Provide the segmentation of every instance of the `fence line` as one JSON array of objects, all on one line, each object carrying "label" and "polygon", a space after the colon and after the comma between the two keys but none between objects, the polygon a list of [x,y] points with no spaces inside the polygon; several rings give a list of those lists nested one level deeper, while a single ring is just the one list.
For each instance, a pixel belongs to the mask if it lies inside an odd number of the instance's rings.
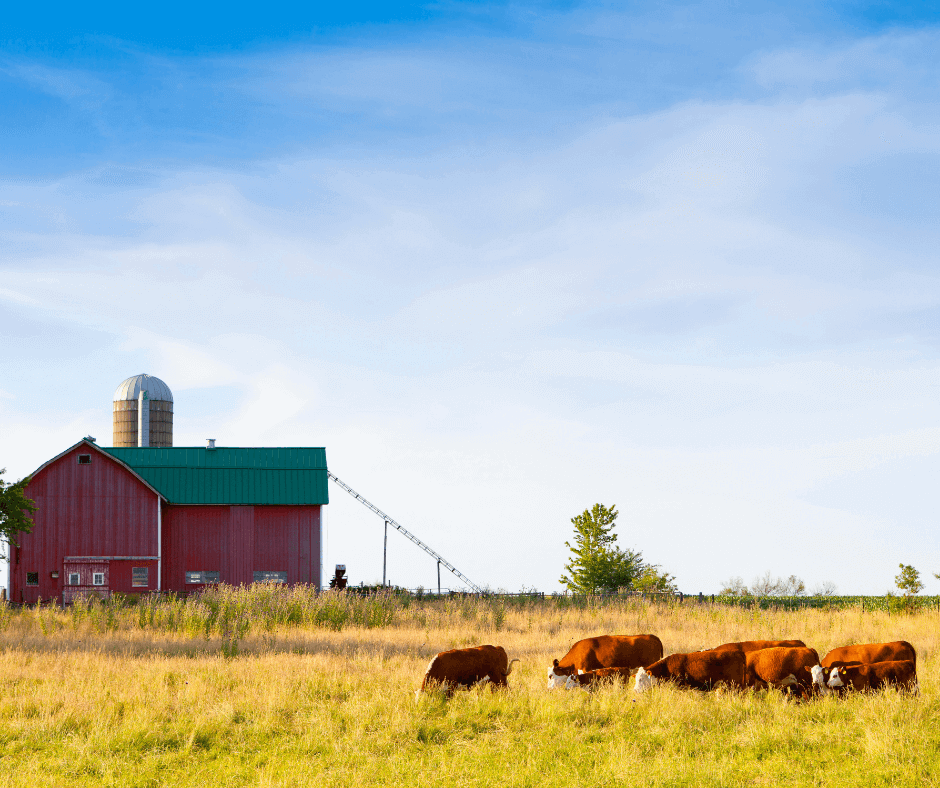
[{"label": "fence line", "polygon": [[568,592],[520,591],[514,592],[485,590],[479,593],[469,592],[465,589],[441,589],[440,594],[436,589],[359,586],[346,588],[349,593],[368,594],[387,591],[430,600],[448,597],[489,598],[493,599],[568,600],[575,604],[619,600],[642,600],[665,604],[714,604],[734,607],[789,610],[858,607],[867,612],[898,612],[908,609],[924,609],[935,608],[940,612],[940,596],[927,596],[905,597],[886,595],[776,596],[748,596],[645,592],[630,591],[590,594],[576,594]]}]

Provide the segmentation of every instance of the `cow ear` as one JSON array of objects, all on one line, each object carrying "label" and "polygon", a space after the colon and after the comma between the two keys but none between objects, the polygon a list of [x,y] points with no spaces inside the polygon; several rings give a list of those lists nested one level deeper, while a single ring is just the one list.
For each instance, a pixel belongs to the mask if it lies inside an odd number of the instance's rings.
[{"label": "cow ear", "polygon": [[553,662],[553,666],[557,668],[559,664],[559,660],[558,659],[554,659]]}]

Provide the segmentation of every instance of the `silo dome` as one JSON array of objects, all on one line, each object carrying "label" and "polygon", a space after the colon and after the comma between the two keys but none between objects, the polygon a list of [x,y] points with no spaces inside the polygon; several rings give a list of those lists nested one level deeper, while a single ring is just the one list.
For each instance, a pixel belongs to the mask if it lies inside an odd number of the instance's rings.
[{"label": "silo dome", "polygon": [[113,400],[113,446],[118,447],[172,447],[173,397],[168,385],[158,378],[145,374],[140,374],[128,378],[116,388]]},{"label": "silo dome", "polygon": [[167,384],[157,377],[145,374],[140,374],[128,378],[117,387],[113,398],[115,402],[121,400],[137,400],[141,392],[147,392],[151,401],[155,400],[173,402],[173,396]]}]

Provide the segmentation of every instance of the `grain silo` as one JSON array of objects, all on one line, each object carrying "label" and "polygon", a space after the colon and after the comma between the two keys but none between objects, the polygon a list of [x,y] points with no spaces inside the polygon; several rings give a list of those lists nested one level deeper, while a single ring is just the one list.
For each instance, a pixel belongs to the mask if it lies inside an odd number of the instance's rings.
[{"label": "grain silo", "polygon": [[172,447],[173,409],[173,397],[169,388],[161,379],[145,374],[140,374],[126,379],[115,390],[113,405],[113,447]]}]

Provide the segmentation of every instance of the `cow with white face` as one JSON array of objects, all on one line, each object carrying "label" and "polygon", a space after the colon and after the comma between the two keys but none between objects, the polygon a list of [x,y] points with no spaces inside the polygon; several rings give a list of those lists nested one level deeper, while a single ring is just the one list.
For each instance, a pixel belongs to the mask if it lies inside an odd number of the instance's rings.
[{"label": "cow with white face", "polygon": [[745,686],[744,679],[746,664],[746,657],[744,651],[735,650],[721,651],[708,651],[683,654],[673,654],[654,663],[645,668],[641,667],[637,672],[633,691],[640,693],[651,688],[661,681],[668,681],[680,686],[703,690],[712,689],[718,684],[725,684],[737,688]]},{"label": "cow with white face", "polygon": [[548,678],[547,689],[554,689],[567,688],[567,680],[573,675],[581,675],[586,671],[579,670],[574,674],[564,674],[556,673],[554,666],[548,669]]},{"label": "cow with white face", "polygon": [[827,685],[833,691],[853,690],[858,691],[872,691],[890,687],[917,692],[917,683],[916,666],[913,660],[893,660],[866,664],[857,663],[845,665],[833,666]]},{"label": "cow with white face", "polygon": [[566,685],[566,677],[605,668],[634,668],[654,663],[663,656],[663,647],[659,638],[651,634],[631,635],[633,636],[603,635],[576,642],[561,660],[555,659],[548,671],[548,689],[562,688]]},{"label": "cow with white face", "polygon": [[642,667],[640,667],[635,678],[634,691],[638,693],[644,692],[652,688],[658,683],[658,679],[649,673]]},{"label": "cow with white face", "polygon": [[569,690],[582,689],[588,691],[586,686],[582,686],[578,681],[575,675],[565,677],[564,689]]},{"label": "cow with white face", "polygon": [[831,691],[827,683],[824,668],[820,665],[816,665],[811,668],[812,686],[816,688],[822,696],[829,695]]}]

